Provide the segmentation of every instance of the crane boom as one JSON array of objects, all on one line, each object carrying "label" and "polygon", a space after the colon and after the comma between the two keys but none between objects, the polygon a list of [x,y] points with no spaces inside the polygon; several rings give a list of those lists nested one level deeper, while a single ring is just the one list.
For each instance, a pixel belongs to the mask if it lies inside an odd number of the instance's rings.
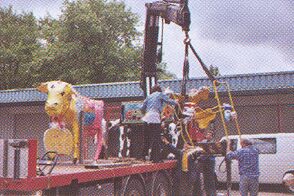
[{"label": "crane boom", "polygon": [[182,30],[188,32],[191,23],[190,18],[190,12],[188,6],[188,0],[164,0],[151,3],[145,3],[146,9],[145,32],[144,42],[142,70],[142,88],[144,92],[145,97],[149,95],[151,87],[157,83],[157,62],[158,56],[157,52],[159,43],[158,44],[159,26],[159,19],[160,17],[166,21],[164,22],[168,24],[172,22],[182,27]]}]

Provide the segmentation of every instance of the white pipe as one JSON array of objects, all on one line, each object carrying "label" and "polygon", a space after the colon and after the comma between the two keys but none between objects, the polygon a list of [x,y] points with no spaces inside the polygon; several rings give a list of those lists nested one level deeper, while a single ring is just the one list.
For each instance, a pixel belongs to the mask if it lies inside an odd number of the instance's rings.
[{"label": "white pipe", "polygon": [[150,94],[150,78],[148,77],[146,77],[146,96],[149,96]]}]

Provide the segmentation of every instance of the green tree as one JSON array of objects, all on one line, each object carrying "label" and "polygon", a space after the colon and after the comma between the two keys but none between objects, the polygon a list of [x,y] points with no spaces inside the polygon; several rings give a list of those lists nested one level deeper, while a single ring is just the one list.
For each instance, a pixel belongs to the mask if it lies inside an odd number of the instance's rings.
[{"label": "green tree", "polygon": [[[138,23],[138,16],[131,12],[124,3],[113,0],[78,0],[74,2],[65,1],[62,15],[57,19],[47,16],[37,21],[32,13],[26,13],[18,14],[14,13],[12,7],[0,9],[0,74],[1,78],[0,85],[0,89],[5,89],[25,87],[31,87],[39,82],[51,80],[63,80],[74,84],[81,83],[95,83],[139,80],[141,73],[142,37],[142,33],[137,31],[136,27]],[[166,72],[166,64],[162,63],[158,65],[158,73],[159,79],[169,79],[174,77],[173,74]]]},{"label": "green tree", "polygon": [[210,73],[214,76],[220,76],[219,68],[216,66],[210,65],[209,68]]},{"label": "green tree", "polygon": [[0,89],[5,89],[21,87],[27,87],[30,83],[29,77],[29,72],[34,53],[40,47],[37,41],[38,33],[38,29],[36,24],[36,20],[32,13],[28,13],[18,14],[14,13],[12,7],[7,8],[0,8],[0,72]]},{"label": "green tree", "polygon": [[164,62],[160,63],[157,66],[157,75],[160,80],[175,79],[178,77],[176,75],[172,73],[167,71],[166,68],[167,68],[167,64]]},{"label": "green tree", "polygon": [[138,17],[129,10],[128,10],[123,2],[98,0],[89,0],[87,1],[80,0],[73,2],[65,1],[65,8],[62,15],[58,21],[46,18],[40,22],[40,27],[42,32],[43,38],[47,40],[48,45],[41,53],[42,58],[37,61],[36,65],[35,74],[38,78],[37,80],[48,80],[61,79],[73,83],[94,83],[136,80],[140,79],[140,65],[142,48],[139,42],[142,34],[135,29],[138,22]]}]

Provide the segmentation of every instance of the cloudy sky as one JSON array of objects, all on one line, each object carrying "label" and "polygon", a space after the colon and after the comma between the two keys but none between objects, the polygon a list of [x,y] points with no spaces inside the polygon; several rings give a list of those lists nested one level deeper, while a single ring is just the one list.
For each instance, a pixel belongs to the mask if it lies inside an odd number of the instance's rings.
[{"label": "cloudy sky", "polygon": [[[189,33],[192,44],[206,65],[211,65],[219,67],[221,75],[285,71],[294,70],[294,0],[248,0],[244,1],[238,0],[190,0],[189,5],[192,22]],[[168,62],[168,70],[174,73],[180,78],[182,74],[182,68],[184,56],[184,46],[183,44],[184,34],[179,26],[172,24],[164,26],[164,54],[163,61]],[[18,11],[32,11],[38,17],[42,17],[48,13],[54,17],[58,17],[61,13],[62,0],[0,0],[1,7],[11,5]],[[121,0],[135,13],[137,13],[141,20],[140,25],[138,29],[143,30],[145,18],[145,3],[152,2],[156,0]],[[190,66],[190,77],[198,77],[205,76],[191,51],[189,56]]]}]

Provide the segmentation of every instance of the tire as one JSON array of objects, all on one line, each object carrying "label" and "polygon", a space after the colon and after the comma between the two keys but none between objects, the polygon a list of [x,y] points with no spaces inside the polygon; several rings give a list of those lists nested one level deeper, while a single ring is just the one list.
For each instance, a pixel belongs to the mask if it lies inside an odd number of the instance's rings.
[{"label": "tire", "polygon": [[157,173],[154,178],[153,180],[152,189],[152,196],[170,196],[171,194],[171,184],[166,176],[162,173]]},{"label": "tire", "polygon": [[294,185],[293,183],[289,184],[286,183],[287,179],[293,179],[294,177],[294,171],[289,172],[285,173],[283,179],[283,183],[288,192],[293,193],[294,193]]},{"label": "tire", "polygon": [[145,194],[144,187],[142,183],[139,179],[135,178],[130,178],[130,179],[127,184],[123,195],[126,196],[144,196]]}]

